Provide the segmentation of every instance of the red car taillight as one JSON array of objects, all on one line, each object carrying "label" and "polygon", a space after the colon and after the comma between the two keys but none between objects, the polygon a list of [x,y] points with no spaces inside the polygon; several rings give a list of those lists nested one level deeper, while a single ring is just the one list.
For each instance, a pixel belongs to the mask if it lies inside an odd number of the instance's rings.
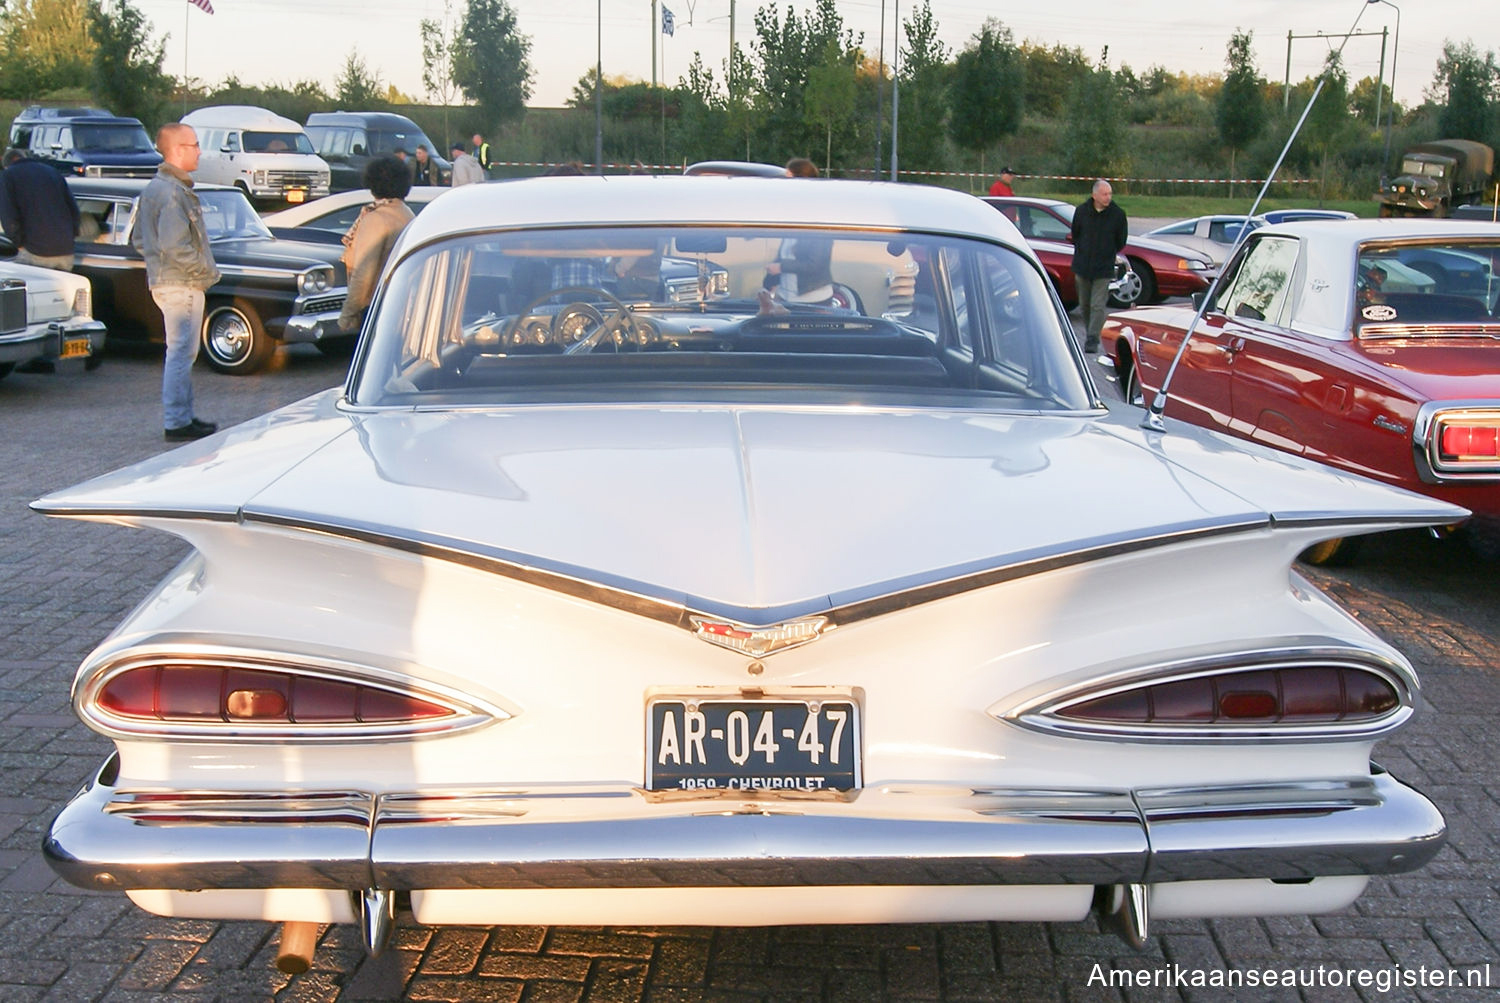
[{"label": "red car taillight", "polygon": [[455,710],[414,696],[369,685],[291,673],[235,668],[175,664],[134,668],[112,677],[96,696],[99,706],[113,715],[170,722],[253,721],[296,723],[380,723],[429,720],[453,715]]},{"label": "red car taillight", "polygon": [[1054,716],[1067,720],[1113,724],[1168,725],[1260,723],[1311,723],[1375,721],[1400,706],[1400,698],[1394,686],[1384,678],[1366,670],[1343,666],[1324,666],[1254,670],[1202,676],[1140,686],[1061,706],[1053,711]]},{"label": "red car taillight", "polygon": [[1439,434],[1439,459],[1445,463],[1494,462],[1500,458],[1500,420],[1478,423],[1461,420],[1442,423]]}]

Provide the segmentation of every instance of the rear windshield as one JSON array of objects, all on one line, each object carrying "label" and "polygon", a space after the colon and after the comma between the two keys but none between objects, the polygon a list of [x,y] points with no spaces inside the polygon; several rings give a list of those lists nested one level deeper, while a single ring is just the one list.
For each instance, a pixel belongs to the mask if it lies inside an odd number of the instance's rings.
[{"label": "rear windshield", "polygon": [[418,145],[425,146],[428,152],[435,157],[441,157],[437,147],[424,133],[418,131],[372,131],[369,135],[372,153],[381,154],[393,153],[398,147],[409,154],[414,153]]},{"label": "rear windshield", "polygon": [[155,150],[143,127],[138,125],[81,125],[75,124],[72,129],[75,148],[84,151],[118,153],[149,153]]},{"label": "rear windshield", "polygon": [[533,401],[655,400],[779,392],[814,401],[897,395],[904,401],[1060,410],[1088,409],[1089,391],[1042,273],[1032,262],[1011,249],[959,237],[784,228],[644,226],[523,231],[459,237],[423,248],[394,267],[375,304],[363,352],[350,383],[356,404],[434,406]]},{"label": "rear windshield", "polygon": [[1414,330],[1453,333],[1473,330],[1493,337],[1500,322],[1500,239],[1455,239],[1414,244],[1362,246],[1358,260],[1356,323],[1361,337],[1410,336]]},{"label": "rear windshield", "polygon": [[244,152],[313,154],[315,152],[308,137],[303,132],[278,132],[246,131],[242,135]]}]

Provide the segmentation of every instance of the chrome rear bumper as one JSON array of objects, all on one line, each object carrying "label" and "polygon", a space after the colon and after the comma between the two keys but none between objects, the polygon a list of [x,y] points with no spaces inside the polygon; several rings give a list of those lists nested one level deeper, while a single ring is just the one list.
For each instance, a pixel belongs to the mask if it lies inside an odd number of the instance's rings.
[{"label": "chrome rear bumper", "polygon": [[129,791],[115,787],[113,757],[56,818],[44,842],[45,856],[60,876],[81,887],[122,889],[323,888],[361,889],[682,887],[852,885],[1132,884],[1223,878],[1303,879],[1334,875],[1398,873],[1420,867],[1436,853],[1445,839],[1444,819],[1428,799],[1383,772],[1350,781],[1140,791],[866,791],[877,804],[776,800],[646,802],[636,791],[385,794],[331,791],[287,793]]}]

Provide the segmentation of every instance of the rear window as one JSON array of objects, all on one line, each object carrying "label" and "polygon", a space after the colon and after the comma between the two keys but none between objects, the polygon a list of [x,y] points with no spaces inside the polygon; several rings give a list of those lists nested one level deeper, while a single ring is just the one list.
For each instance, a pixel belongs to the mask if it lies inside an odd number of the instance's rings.
[{"label": "rear window", "polygon": [[1359,252],[1356,285],[1356,322],[1360,338],[1404,336],[1426,333],[1456,334],[1471,331],[1489,336],[1495,335],[1500,304],[1500,239],[1455,239],[1420,243],[1364,245]]},{"label": "rear window", "polygon": [[525,231],[459,237],[423,248],[395,265],[377,299],[351,382],[354,403],[370,406],[437,406],[513,402],[667,400],[779,393],[814,401],[897,396],[909,402],[1077,410],[1090,407],[1088,388],[1041,273],[1031,261],[1007,247],[947,236],[779,228],[642,226]]}]

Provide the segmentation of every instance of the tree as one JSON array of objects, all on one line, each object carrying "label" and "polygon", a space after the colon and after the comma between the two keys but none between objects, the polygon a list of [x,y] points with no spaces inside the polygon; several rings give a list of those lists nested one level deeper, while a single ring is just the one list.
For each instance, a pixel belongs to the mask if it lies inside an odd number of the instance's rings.
[{"label": "tree", "polygon": [[1069,132],[1066,153],[1070,170],[1075,174],[1099,177],[1121,172],[1124,166],[1124,121],[1121,113],[1123,102],[1119,94],[1116,79],[1108,64],[1108,51],[1106,46],[1097,68],[1074,80],[1069,95],[1066,121]]},{"label": "tree", "polygon": [[383,104],[385,89],[376,70],[371,70],[355,48],[348,53],[340,73],[334,82],[335,99],[342,108],[365,109]]},{"label": "tree", "polygon": [[1049,48],[1029,41],[1022,44],[1020,49],[1025,65],[1025,94],[1024,107],[1035,114],[1050,118],[1059,117],[1076,81],[1092,72],[1089,62],[1081,49],[1054,45]]},{"label": "tree", "polygon": [[914,10],[902,27],[905,40],[899,66],[899,163],[913,170],[933,170],[944,166],[944,145],[949,113],[947,88],[949,84],[948,50],[938,37],[938,27],[929,3],[924,1],[922,6]]},{"label": "tree", "polygon": [[91,89],[96,99],[116,114],[140,119],[149,126],[160,123],[163,109],[172,94],[173,80],[162,72],[165,55],[163,41],[152,42],[144,15],[127,0],[120,0],[110,9],[100,0],[90,0],[88,7],[89,33],[95,44],[92,58]]},{"label": "tree", "polygon": [[1320,200],[1326,190],[1328,165],[1331,151],[1342,146],[1352,138],[1353,123],[1349,108],[1347,73],[1338,50],[1328,52],[1322,75],[1324,86],[1307,118],[1303,134],[1309,144],[1320,156]]},{"label": "tree", "polygon": [[1445,40],[1442,57],[1438,62],[1434,78],[1426,96],[1438,106],[1438,129],[1441,137],[1488,141],[1498,71],[1494,53],[1488,51],[1481,57],[1471,40],[1457,44]]},{"label": "tree", "polygon": [[1263,82],[1256,70],[1252,49],[1252,33],[1235,30],[1227,46],[1225,79],[1219,93],[1216,111],[1216,123],[1220,139],[1230,152],[1229,177],[1234,178],[1237,153],[1246,149],[1260,134],[1266,122],[1266,108],[1263,93]]},{"label": "tree", "polygon": [[88,0],[18,0],[4,12],[3,28],[0,33],[0,95],[27,100],[58,89],[78,86],[88,79],[94,44],[88,32]]},{"label": "tree", "polygon": [[518,31],[516,13],[506,0],[466,0],[466,8],[458,35],[453,44],[452,79],[465,95],[480,106],[487,119],[499,123],[521,118],[532,92],[533,69],[529,63],[532,40]]},{"label": "tree", "polygon": [[835,129],[847,124],[855,108],[856,89],[855,68],[835,46],[831,45],[824,50],[824,61],[809,67],[805,98],[805,109],[809,120],[823,126],[825,131],[825,172],[832,164],[832,140]]},{"label": "tree", "polygon": [[1010,29],[997,20],[989,18],[954,62],[950,87],[950,135],[959,146],[975,151],[983,150],[1017,131],[1022,121],[1025,91],[1025,66]]},{"label": "tree", "polygon": [[457,93],[452,71],[455,39],[452,27],[452,0],[444,0],[442,19],[424,18],[419,23],[423,69],[422,81],[429,97],[438,101],[443,107],[443,131],[445,138],[451,135],[448,123],[448,109]]},{"label": "tree", "polygon": [[758,8],[754,19],[756,36],[754,50],[759,69],[756,85],[764,112],[762,131],[772,159],[783,160],[792,155],[806,155],[820,136],[809,122],[805,101],[810,67],[824,63],[831,47],[844,54],[853,53],[857,45],[855,37],[844,29],[834,0],[818,0],[802,19],[788,6],[784,22],[780,18],[774,6]]}]

